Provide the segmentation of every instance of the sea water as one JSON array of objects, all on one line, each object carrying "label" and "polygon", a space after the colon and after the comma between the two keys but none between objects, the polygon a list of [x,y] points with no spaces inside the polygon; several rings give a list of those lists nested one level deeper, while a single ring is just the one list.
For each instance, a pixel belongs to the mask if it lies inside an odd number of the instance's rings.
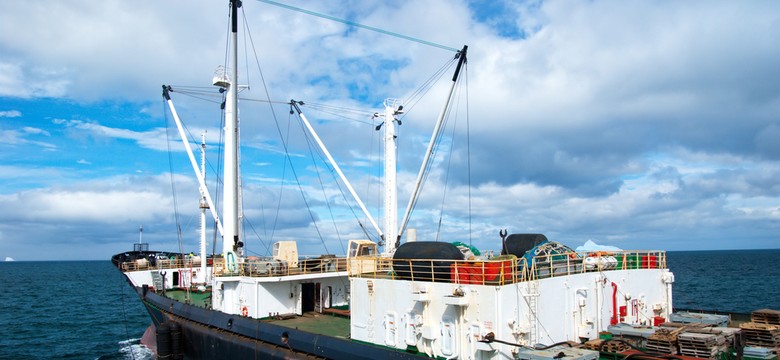
[{"label": "sea water", "polygon": [[[120,272],[108,261],[73,261],[69,262],[0,262],[0,281],[3,291],[0,295],[0,359],[151,359],[153,355],[138,342],[150,322],[147,312]],[[780,309],[780,250],[743,250],[727,251],[667,252],[668,266],[675,274],[673,299],[675,307],[745,313],[762,308]]]},{"label": "sea water", "polygon": [[152,359],[152,353],[139,344],[140,338],[150,323],[149,317],[140,301],[121,274],[109,261],[70,261],[66,262],[0,262],[0,282],[3,290],[0,296],[0,359]]},{"label": "sea water", "polygon": [[675,308],[694,310],[706,310],[749,314],[754,310],[767,308],[780,310],[780,248],[770,250],[702,251],[667,252],[667,267],[675,274],[675,281],[673,285],[673,304]]}]

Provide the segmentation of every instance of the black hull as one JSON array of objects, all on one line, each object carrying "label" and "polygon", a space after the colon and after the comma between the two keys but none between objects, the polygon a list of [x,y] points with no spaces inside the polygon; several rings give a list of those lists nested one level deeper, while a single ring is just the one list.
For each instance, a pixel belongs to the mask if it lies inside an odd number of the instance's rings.
[{"label": "black hull", "polygon": [[422,359],[420,355],[409,353],[344,339],[311,333],[262,322],[255,319],[229,314],[185,304],[166,298],[146,289],[139,289],[139,294],[152,319],[155,326],[167,321],[178,323],[182,329],[183,353],[185,359],[261,358],[266,359],[297,359],[301,358],[346,359]]}]

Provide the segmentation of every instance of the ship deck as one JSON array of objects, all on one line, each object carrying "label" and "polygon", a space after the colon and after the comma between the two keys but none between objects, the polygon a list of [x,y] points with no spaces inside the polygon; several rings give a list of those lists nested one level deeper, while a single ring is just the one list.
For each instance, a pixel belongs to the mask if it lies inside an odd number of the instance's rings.
[{"label": "ship deck", "polygon": [[[274,318],[270,318],[258,319],[260,321],[312,333],[339,337],[342,338],[349,338],[350,332],[350,321],[348,317],[339,315],[345,311],[336,311],[332,313],[320,313],[312,311],[307,312],[300,316],[286,316]],[[203,308],[211,308],[211,291],[200,292],[195,290],[187,291],[183,289],[174,289],[166,291],[164,296],[182,303],[186,303]]]},{"label": "ship deck", "polygon": [[263,321],[290,328],[294,328],[300,330],[312,333],[334,336],[342,338],[349,338],[350,330],[350,319],[346,317],[334,314],[322,314],[315,312],[307,312],[302,315],[287,319],[268,319]]}]

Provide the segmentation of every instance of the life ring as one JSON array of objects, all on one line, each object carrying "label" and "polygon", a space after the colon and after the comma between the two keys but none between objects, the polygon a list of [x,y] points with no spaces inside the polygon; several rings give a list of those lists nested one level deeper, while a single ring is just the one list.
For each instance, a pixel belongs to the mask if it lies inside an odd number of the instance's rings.
[{"label": "life ring", "polygon": [[235,256],[233,252],[227,252],[225,256],[227,268],[229,272],[235,272],[237,270]]},{"label": "life ring", "polygon": [[249,315],[248,308],[245,306],[243,306],[241,310],[241,312],[242,316],[248,317],[247,316]]}]

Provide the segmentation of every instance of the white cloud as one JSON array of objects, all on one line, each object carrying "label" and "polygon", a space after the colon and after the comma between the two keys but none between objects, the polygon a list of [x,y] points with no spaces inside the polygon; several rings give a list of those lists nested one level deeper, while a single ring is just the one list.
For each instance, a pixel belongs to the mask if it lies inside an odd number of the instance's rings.
[{"label": "white cloud", "polygon": [[[165,175],[157,179],[145,176],[146,185],[129,187],[126,185],[139,180],[127,177],[111,178],[80,184],[78,188],[56,188],[29,190],[1,196],[8,206],[2,211],[5,222],[37,222],[86,223],[113,224],[129,221],[142,221],[171,215],[171,204],[165,184]],[[26,211],[16,211],[12,209],[24,208]]]},{"label": "white cloud", "polygon": [[[178,144],[179,135],[177,130],[173,129],[168,131],[164,128],[155,128],[145,131],[136,131],[129,129],[110,127],[91,121],[54,119],[54,123],[70,129],[75,129],[93,137],[100,138],[127,140],[135,141],[139,146],[148,149],[160,151],[168,151],[170,146],[170,150],[177,151],[184,151],[184,148]],[[216,135],[212,136],[207,136],[207,142],[217,142]],[[197,134],[206,130],[190,129],[190,134]],[[218,134],[218,131],[212,129],[212,131],[206,131],[206,134]],[[193,149],[197,149],[197,144],[190,143]],[[171,141],[167,140],[169,135],[172,136]]]},{"label": "white cloud", "polygon": [[28,139],[31,136],[38,135],[51,136],[47,131],[41,129],[29,127],[25,127],[19,130],[0,130],[0,144],[13,146],[26,145],[28,144],[37,146],[51,150],[58,148],[56,145],[46,142]]},{"label": "white cloud", "polygon": [[16,110],[10,110],[8,111],[0,111],[0,118],[4,117],[9,118],[21,117],[22,115],[20,111]]},{"label": "white cloud", "polygon": [[[434,236],[445,184],[448,192],[444,218],[445,239],[464,236],[470,189],[475,235],[489,246],[498,227],[551,233],[557,239],[623,242],[666,239],[669,248],[695,247],[692,240],[706,226],[725,240],[741,231],[767,239],[776,230],[780,149],[777,145],[780,92],[779,43],[778,3],[690,2],[624,2],[609,0],[574,3],[532,1],[506,4],[509,16],[478,23],[465,1],[427,1],[342,3],[331,1],[301,5],[317,11],[454,47],[469,43],[468,86],[472,174],[452,173],[446,185],[441,168],[431,175],[415,219],[421,238]],[[226,4],[215,2],[126,3],[112,0],[95,3],[77,0],[67,2],[0,3],[0,96],[18,98],[55,97],[82,104],[105,100],[140,101],[138,113],[160,120],[164,115],[149,101],[159,97],[160,83],[208,85],[212,70],[223,61]],[[450,53],[264,4],[244,3],[272,100],[293,98],[373,111],[385,97],[406,97],[449,57]],[[75,225],[78,221],[110,222],[109,217],[148,221],[165,213],[153,205],[155,196],[166,199],[164,191],[104,187],[100,191],[88,188],[28,190],[7,199],[16,204],[27,201],[38,218]],[[94,118],[90,120],[56,120],[54,129],[27,122],[25,127],[0,130],[0,143],[12,146],[35,144],[54,149],[49,140],[65,133],[131,142],[144,149],[168,150],[168,136],[161,126]],[[243,160],[256,165],[246,185],[281,183],[266,176],[281,166],[273,161],[283,148],[265,104],[242,103],[243,144],[272,154]],[[376,164],[377,152],[363,150],[377,141],[365,131],[370,125],[319,124],[315,125],[337,158],[348,164],[361,192],[377,184],[364,170]],[[402,164],[400,184],[411,183],[445,90],[437,88],[405,118],[399,134]],[[217,143],[219,115],[203,111],[176,93],[177,108],[196,115],[187,118],[193,136],[208,128],[209,144]],[[282,232],[312,231],[300,200],[284,199]],[[461,146],[466,114],[463,110],[450,120],[460,126],[444,140]],[[39,174],[27,166],[0,166],[0,176],[9,179],[17,174]],[[452,168],[465,169],[466,152],[457,147],[452,151]],[[303,140],[288,143],[295,159],[309,152]],[[318,207],[324,207],[320,188],[304,187]],[[259,82],[252,81],[253,89],[241,95],[264,98]],[[99,163],[96,158],[79,154],[67,162]],[[3,110],[0,118],[21,117],[21,110]],[[273,205],[277,199],[267,194],[249,194]],[[342,201],[331,183],[324,195]],[[84,119],[73,114],[55,114],[54,119]],[[246,202],[249,213],[262,213],[257,204]],[[284,124],[287,108],[275,115]],[[728,247],[730,242],[723,240],[712,247]],[[337,116],[325,113],[323,122]]]},{"label": "white cloud", "polygon": [[10,202],[24,202],[27,206],[27,211],[23,216],[26,220],[49,221],[76,221],[109,223],[124,222],[128,220],[143,221],[168,212],[165,200],[161,203],[159,193],[141,193],[130,191],[115,191],[104,193],[86,191],[64,192],[52,192],[24,194],[16,199],[5,199]]}]

